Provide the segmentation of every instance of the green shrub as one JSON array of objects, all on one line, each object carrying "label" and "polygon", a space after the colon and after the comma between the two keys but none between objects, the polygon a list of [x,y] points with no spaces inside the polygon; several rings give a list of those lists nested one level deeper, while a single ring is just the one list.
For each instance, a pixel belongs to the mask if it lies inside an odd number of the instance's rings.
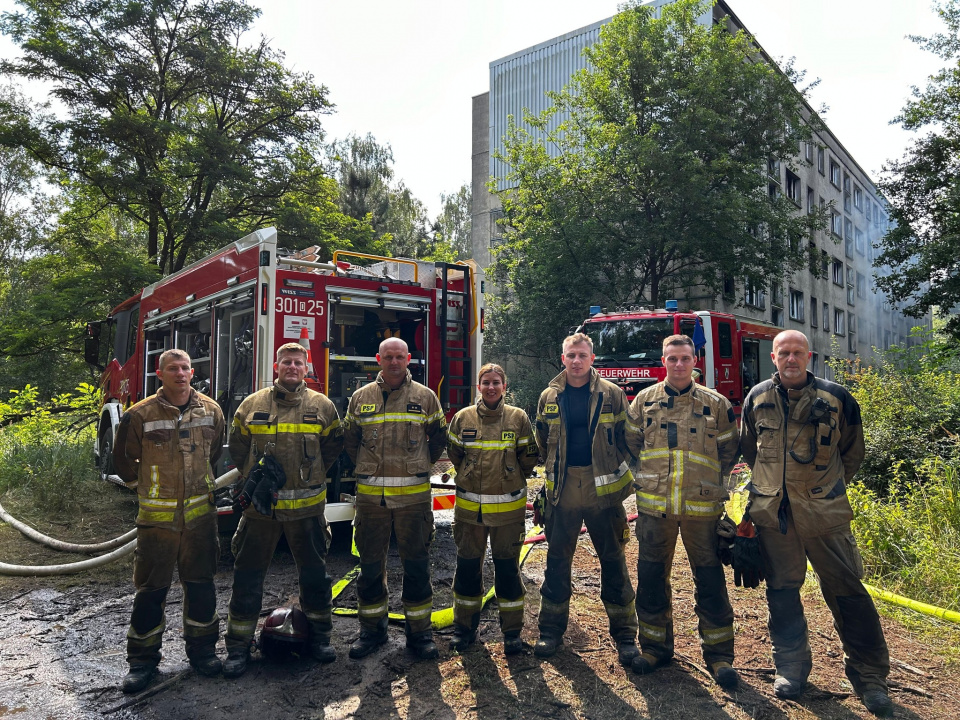
[{"label": "green shrub", "polygon": [[908,470],[905,462],[894,467],[886,498],[864,485],[854,485],[847,490],[854,512],[853,528],[862,554],[868,581],[882,588],[947,609],[960,610],[960,592],[956,580],[960,573],[960,463],[951,463],[935,457],[927,457]]}]

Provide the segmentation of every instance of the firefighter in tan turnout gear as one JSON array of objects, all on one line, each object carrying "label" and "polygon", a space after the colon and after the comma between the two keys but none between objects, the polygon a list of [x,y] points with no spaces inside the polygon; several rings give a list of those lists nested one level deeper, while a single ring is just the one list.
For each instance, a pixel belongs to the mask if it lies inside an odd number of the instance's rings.
[{"label": "firefighter in tan turnout gear", "polygon": [[717,522],[728,496],[724,483],[738,457],[738,433],[732,406],[726,398],[692,380],[696,357],[693,340],[683,334],[664,338],[662,362],[666,370],[665,380],[643,390],[632,401],[634,419],[628,420],[627,439],[640,458],[635,476],[637,510],[636,533],[639,542],[637,572],[637,611],[641,652],[631,663],[634,671],[644,675],[669,662],[674,655],[674,633],[671,600],[671,572],[678,532],[682,538],[695,583],[695,607],[704,660],[716,682],[726,689],[736,689],[739,679],[733,667],[734,645],[733,613],[718,552]]},{"label": "firefighter in tan turnout gear", "polygon": [[778,698],[798,698],[813,665],[800,591],[809,559],[831,612],[844,650],[845,674],[869,711],[885,717],[893,713],[886,682],[890,667],[888,650],[874,603],[861,582],[864,567],[851,529],[852,511],[845,489],[859,467],[865,454],[860,409],[854,397],[842,386],[814,376],[806,370],[811,354],[806,336],[797,331],[783,331],[774,339],[772,357],[778,372],[772,378],[753,387],[744,403],[741,428],[741,450],[752,471],[748,512],[759,533],[760,547],[767,584],[768,622],[776,674],[774,690]]},{"label": "firefighter in tan turnout gear", "polygon": [[601,378],[592,366],[595,357],[591,338],[579,332],[563,340],[561,360],[565,368],[540,395],[536,420],[536,436],[540,457],[545,461],[546,481],[545,532],[548,543],[547,565],[541,590],[539,622],[540,637],[533,651],[539,657],[552,657],[557,651],[568,623],[572,563],[581,527],[585,523],[601,565],[601,599],[609,619],[610,632],[618,646],[618,659],[626,666],[640,653],[636,646],[637,624],[635,596],[626,565],[624,549],[630,535],[623,502],[631,490],[630,452],[625,439],[625,426],[630,412],[623,389]]},{"label": "firefighter in tan turnout gear", "polygon": [[139,402],[125,412],[117,431],[114,453],[116,472],[129,485],[137,485],[139,504],[137,519],[138,541],[134,563],[134,604],[127,640],[127,656],[130,669],[122,683],[123,692],[138,692],[148,685],[161,659],[162,634],[165,628],[165,603],[175,566],[178,570],[183,593],[183,634],[190,663],[201,675],[219,675],[221,663],[214,650],[220,633],[214,579],[219,552],[217,521],[213,498],[215,476],[212,467],[222,452],[225,423],[219,404],[190,388],[193,372],[189,355],[181,350],[168,350],[160,355],[157,375],[162,388],[154,395]]},{"label": "firefighter in tan turnout gear", "polygon": [[272,479],[276,481],[265,501],[246,507],[231,545],[235,554],[234,579],[225,640],[228,652],[223,671],[226,677],[237,677],[245,672],[261,608],[265,574],[281,535],[285,535],[299,573],[300,605],[310,624],[308,651],[318,662],[332,662],[336,654],[330,643],[332,627],[332,592],[325,560],[331,537],[324,515],[327,468],[336,461],[342,447],[342,427],[334,404],[323,394],[306,387],[307,351],[297,343],[287,343],[279,347],[274,368],[278,376],[272,387],[262,389],[245,398],[235,413],[229,444],[231,456],[244,477],[249,479],[252,473],[264,473],[257,490]]},{"label": "firefighter in tan turnout gear", "polygon": [[429,563],[429,550],[434,531],[430,478],[431,467],[440,457],[446,445],[446,420],[435,392],[413,380],[407,368],[411,357],[406,343],[398,338],[388,338],[380,344],[377,359],[382,369],[375,381],[361,388],[351,398],[345,420],[345,450],[355,467],[357,490],[355,541],[360,557],[360,573],[357,584],[360,636],[350,647],[349,656],[357,660],[371,653],[387,640],[388,594],[385,570],[391,530],[395,531],[403,570],[403,605],[407,648],[423,660],[439,657],[431,630],[432,596]]},{"label": "firefighter in tan turnout gear", "polygon": [[454,636],[450,644],[451,650],[462,651],[476,640],[483,598],[482,567],[489,535],[495,573],[495,586],[505,654],[522,652],[521,632],[523,623],[524,590],[520,574],[519,559],[524,536],[527,496],[527,481],[538,462],[538,452],[530,421],[524,410],[505,404],[506,374],[498,364],[485,364],[478,373],[478,400],[476,405],[460,410],[452,419],[448,432],[448,455],[456,470],[456,503],[453,530],[457,551],[457,563],[453,586]]}]

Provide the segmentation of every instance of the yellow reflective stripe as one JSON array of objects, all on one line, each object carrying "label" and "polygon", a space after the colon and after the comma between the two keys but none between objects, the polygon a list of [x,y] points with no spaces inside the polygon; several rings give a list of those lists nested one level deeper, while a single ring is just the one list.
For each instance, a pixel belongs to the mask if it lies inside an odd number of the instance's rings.
[{"label": "yellow reflective stripe", "polygon": [[552,491],[555,486],[555,482],[553,477],[553,473],[547,473],[545,477],[545,484],[548,490],[548,491]]},{"label": "yellow reflective stripe", "polygon": [[669,457],[671,451],[668,449],[655,449],[653,450],[642,450],[640,458],[642,461]]},{"label": "yellow reflective stripe", "polygon": [[419,619],[429,617],[432,611],[432,597],[428,602],[417,605],[408,605],[404,604],[403,608],[406,619]]},{"label": "yellow reflective stripe", "polygon": [[235,416],[232,423],[234,430],[239,431],[241,435],[251,435],[250,431],[245,427],[239,418]]},{"label": "yellow reflective stripe", "polygon": [[252,636],[255,632],[258,621],[256,619],[244,622],[238,620],[228,614],[227,629],[227,636]]},{"label": "yellow reflective stripe", "polygon": [[202,504],[198,504],[194,507],[184,509],[184,522],[186,523],[213,511],[214,510],[214,506],[206,500],[206,496],[204,496],[205,502]]},{"label": "yellow reflective stripe", "polygon": [[606,601],[602,601],[607,616],[611,618],[620,618],[624,617],[631,618],[635,617],[636,613],[635,603],[631,602],[625,605],[621,605]]},{"label": "yellow reflective stripe", "polygon": [[519,599],[513,600],[503,599],[498,596],[497,601],[500,612],[522,611],[525,603],[523,596]]},{"label": "yellow reflective stripe", "polygon": [[170,499],[148,498],[140,498],[140,506],[144,507],[164,509],[165,508],[176,508],[178,504],[178,500],[175,498]]},{"label": "yellow reflective stripe", "polygon": [[[509,512],[521,509],[526,507],[527,498],[522,495],[519,499],[508,502],[482,502],[482,509],[484,513],[494,513]],[[459,508],[469,511],[475,511],[481,509],[481,503],[464,499],[460,497],[458,492],[456,504]]]},{"label": "yellow reflective stripe", "polygon": [[681,513],[682,491],[684,472],[684,452],[676,449],[673,453],[673,471],[671,474],[671,490],[670,497],[672,514],[678,515]]},{"label": "yellow reflective stripe", "polygon": [[538,418],[538,422],[543,422],[549,425],[560,425],[560,420],[559,416],[554,418]]},{"label": "yellow reflective stripe", "polygon": [[335,419],[331,424],[322,431],[321,435],[326,436],[332,431],[340,427],[341,424],[339,419]]},{"label": "yellow reflective stripe", "polygon": [[666,637],[666,626],[654,626],[641,621],[639,624],[639,634],[652,640],[657,641],[665,641]]},{"label": "yellow reflective stripe", "polygon": [[633,476],[626,462],[623,461],[616,472],[595,477],[596,493],[600,496],[617,492],[621,490],[633,481]]},{"label": "yellow reflective stripe", "polygon": [[463,446],[468,449],[493,450],[506,450],[514,447],[514,441],[492,440],[487,441],[467,441],[463,443]]},{"label": "yellow reflective stripe", "polygon": [[626,429],[632,432],[638,433],[642,431],[641,426],[637,425],[628,419],[625,423]]},{"label": "yellow reflective stripe", "polygon": [[443,420],[445,423],[445,417],[442,409],[435,412],[427,417],[427,422],[434,422],[438,420]]},{"label": "yellow reflective stripe", "polygon": [[533,438],[530,436],[523,436],[516,441],[517,446],[520,447],[528,445],[534,442]]},{"label": "yellow reflective stripe", "polygon": [[711,629],[703,629],[702,636],[704,644],[711,645],[734,640],[734,627],[732,625],[724,627]]},{"label": "yellow reflective stripe", "polygon": [[397,496],[410,495],[420,493],[429,493],[430,487],[429,480],[418,485],[412,486],[391,486],[358,484],[357,488],[358,494],[365,495],[377,495],[382,494],[386,496]]},{"label": "yellow reflective stripe", "polygon": [[138,640],[142,641],[152,637],[160,635],[164,632],[166,624],[165,618],[163,618],[158,626],[142,634],[137,634],[132,625],[128,629],[126,637],[129,639]]},{"label": "yellow reflective stripe", "polygon": [[415,422],[420,424],[424,424],[431,421],[433,417],[428,418],[421,414],[415,413],[385,413],[366,416],[357,416],[351,420],[361,425],[366,425],[384,422]]},{"label": "yellow reflective stripe", "polygon": [[654,494],[637,491],[636,494],[636,500],[638,507],[642,506],[662,513],[666,511],[666,498]]},{"label": "yellow reflective stripe", "polygon": [[322,425],[315,423],[280,423],[273,425],[247,425],[248,431],[252,434],[257,434],[261,435],[282,433],[301,434],[324,434]]},{"label": "yellow reflective stripe", "polygon": [[386,600],[382,603],[377,605],[368,605],[358,604],[358,615],[372,617],[380,617],[387,613],[388,607]]},{"label": "yellow reflective stripe", "polygon": [[461,595],[453,592],[454,606],[462,607],[466,609],[481,609],[483,596],[469,596]]},{"label": "yellow reflective stripe", "polygon": [[463,443],[456,434],[451,433],[448,435],[448,439],[451,444],[461,447],[463,447]]},{"label": "yellow reflective stripe", "polygon": [[313,612],[304,610],[304,613],[308,620],[319,621],[328,621],[332,619],[332,611],[329,609],[323,612]]},{"label": "yellow reflective stripe", "polygon": [[321,503],[326,500],[327,492],[325,485],[321,490],[313,489],[309,491],[292,491],[300,495],[290,498],[279,498],[274,509],[281,510],[295,510],[310,507]]},{"label": "yellow reflective stripe", "polygon": [[137,519],[138,522],[151,523],[171,523],[174,521],[175,511],[161,512],[149,511],[142,509],[138,512]]},{"label": "yellow reflective stripe", "polygon": [[697,453],[691,451],[688,453],[690,461],[710,468],[720,473],[721,468],[719,462],[707,456]]},{"label": "yellow reflective stripe", "polygon": [[709,501],[705,502],[688,500],[684,504],[684,514],[691,516],[698,516],[707,517],[720,515],[723,508],[723,503],[718,501]]}]

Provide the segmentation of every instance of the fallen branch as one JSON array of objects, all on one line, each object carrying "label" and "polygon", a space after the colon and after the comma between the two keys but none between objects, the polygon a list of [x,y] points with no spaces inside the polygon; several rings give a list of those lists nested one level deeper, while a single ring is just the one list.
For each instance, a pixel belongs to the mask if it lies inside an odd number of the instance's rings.
[{"label": "fallen branch", "polygon": [[171,678],[118,705],[102,711],[102,715],[108,715],[116,712],[122,709],[136,705],[153,696],[173,686],[191,671],[189,670],[183,670]]}]

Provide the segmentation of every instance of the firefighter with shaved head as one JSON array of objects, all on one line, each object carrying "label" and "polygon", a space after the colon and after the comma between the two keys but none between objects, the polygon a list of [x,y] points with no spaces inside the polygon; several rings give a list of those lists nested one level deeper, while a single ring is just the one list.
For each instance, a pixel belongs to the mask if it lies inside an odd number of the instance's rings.
[{"label": "firefighter with shaved head", "polygon": [[183,350],[173,349],[161,353],[156,374],[162,386],[157,393],[132,406],[124,414],[117,431],[114,449],[115,469],[128,485],[137,487],[139,506],[137,518],[138,540],[134,564],[135,592],[132,616],[127,635],[127,657],[130,668],[121,685],[125,693],[139,692],[149,684],[161,659],[162,634],[165,628],[165,603],[175,566],[183,589],[183,635],[190,664],[202,675],[215,676],[221,672],[221,662],[214,650],[220,633],[214,579],[219,552],[217,520],[213,498],[215,477],[213,467],[222,452],[225,426],[222,411],[216,402],[190,387],[193,372],[190,356]]},{"label": "firefighter with shaved head", "polygon": [[357,587],[360,634],[349,650],[350,658],[359,659],[372,653],[387,640],[388,594],[385,570],[391,532],[395,532],[403,568],[402,598],[407,648],[421,660],[440,656],[432,637],[432,590],[429,565],[429,550],[434,532],[430,478],[431,467],[440,457],[446,445],[446,420],[438,398],[432,390],[414,381],[408,368],[411,357],[407,344],[399,338],[387,338],[380,344],[377,359],[381,369],[375,381],[359,389],[351,398],[346,415],[344,449],[355,466],[357,485],[355,543],[361,559]]},{"label": "firefighter with shaved head", "polygon": [[274,368],[278,376],[272,386],[253,393],[242,402],[235,413],[229,444],[230,455],[245,479],[236,503],[244,512],[232,543],[235,558],[234,577],[225,641],[228,653],[222,672],[228,677],[238,677],[245,672],[262,605],[264,578],[281,535],[285,536],[298,570],[300,605],[309,625],[308,653],[320,663],[332,662],[337,657],[330,643],[332,628],[332,588],[325,561],[332,535],[324,515],[327,470],[339,457],[343,442],[340,419],[334,403],[322,393],[309,389],[304,380],[309,369],[306,348],[291,342],[278,347]]}]

